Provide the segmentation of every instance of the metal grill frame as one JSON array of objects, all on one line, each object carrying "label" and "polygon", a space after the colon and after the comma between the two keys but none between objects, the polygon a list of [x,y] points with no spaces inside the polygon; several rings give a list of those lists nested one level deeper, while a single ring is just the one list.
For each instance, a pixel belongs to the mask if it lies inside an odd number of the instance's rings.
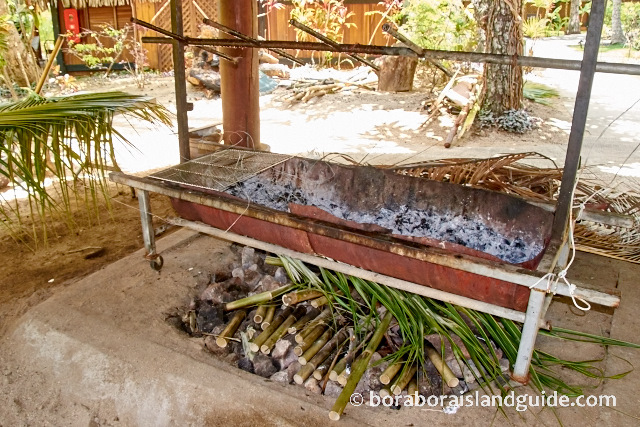
[{"label": "metal grill frame", "polygon": [[164,181],[208,190],[223,191],[258,174],[290,159],[295,156],[235,149],[224,149],[149,175],[148,177]]}]

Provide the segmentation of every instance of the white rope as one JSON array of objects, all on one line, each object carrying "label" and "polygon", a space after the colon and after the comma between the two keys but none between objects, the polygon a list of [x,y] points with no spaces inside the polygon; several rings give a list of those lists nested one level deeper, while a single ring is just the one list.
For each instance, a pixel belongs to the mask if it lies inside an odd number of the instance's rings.
[{"label": "white rope", "polygon": [[[575,292],[577,288],[575,284],[570,283],[566,276],[568,271],[575,259],[576,253],[574,233],[573,206],[569,214],[569,243],[571,250],[571,256],[565,268],[557,273],[550,272],[541,277],[540,279],[530,286],[530,289],[536,288],[541,282],[547,280],[547,286],[546,292],[556,294],[557,285],[561,280],[567,285],[571,299],[575,307],[582,311],[589,311],[591,307],[590,303],[584,299],[575,295]],[[598,190],[588,197],[577,206],[579,209],[576,217],[576,221],[580,220],[588,202],[588,201],[604,190]]]}]

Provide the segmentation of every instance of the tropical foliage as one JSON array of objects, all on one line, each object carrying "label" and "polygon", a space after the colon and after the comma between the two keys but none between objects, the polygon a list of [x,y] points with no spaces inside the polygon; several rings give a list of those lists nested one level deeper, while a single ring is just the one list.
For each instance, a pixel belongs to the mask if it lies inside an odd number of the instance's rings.
[{"label": "tropical foliage", "polygon": [[[404,344],[390,358],[395,361],[406,360],[404,371],[416,364],[423,370],[425,366],[425,335],[439,334],[441,345],[440,352],[444,354],[445,342],[449,344],[458,363],[465,364],[481,384],[490,392],[506,392],[500,380],[503,374],[494,345],[500,348],[512,367],[515,362],[521,337],[521,325],[512,321],[384,286],[376,283],[322,268],[316,273],[299,260],[281,256],[280,260],[292,281],[300,286],[320,290],[333,303],[330,307],[340,315],[353,319],[353,325],[369,325],[372,319],[378,317],[378,304],[392,314]],[[574,371],[588,378],[604,379],[604,372],[592,361],[574,361],[564,360],[540,350],[533,350],[530,385],[539,392],[551,390],[570,396],[583,395],[582,387],[566,383],[562,378],[561,370]],[[554,328],[553,331],[540,331],[545,335],[561,339],[594,343],[604,345],[640,348],[640,345],[561,328]],[[621,378],[629,372],[624,372],[608,378]],[[463,355],[465,349],[473,365]],[[459,345],[456,336],[462,341],[464,349]],[[366,328],[359,332],[365,336]]]},{"label": "tropical foliage", "polygon": [[[124,113],[146,121],[170,124],[170,113],[162,106],[142,97],[119,92],[108,92],[60,97],[44,98],[33,93],[25,99],[0,106],[0,175],[8,178],[15,188],[26,192],[28,212],[24,212],[25,207],[15,201],[5,200],[0,206],[0,217],[14,237],[35,245],[46,239],[47,220],[51,214],[62,214],[68,225],[72,228],[71,203],[75,201],[87,202],[87,210],[97,212],[100,200],[109,201],[105,170],[118,167],[114,155],[114,139],[127,140],[113,126],[114,114]],[[30,216],[30,232],[25,234],[25,216]]]}]

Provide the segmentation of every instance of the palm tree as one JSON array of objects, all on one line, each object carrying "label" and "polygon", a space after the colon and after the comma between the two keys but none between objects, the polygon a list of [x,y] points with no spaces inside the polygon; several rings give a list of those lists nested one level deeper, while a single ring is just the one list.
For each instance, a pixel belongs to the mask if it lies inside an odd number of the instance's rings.
[{"label": "palm tree", "polygon": [[622,27],[621,18],[621,14],[622,4],[621,0],[613,0],[612,5],[611,37],[611,44],[622,44],[626,43],[626,38]]},{"label": "palm tree", "polygon": [[[114,115],[121,113],[151,122],[171,124],[170,113],[162,106],[152,102],[147,98],[120,92],[106,92],[47,98],[41,97],[33,93],[24,99],[0,106],[0,175],[27,194],[29,213],[33,222],[39,221],[38,225],[31,224],[30,240],[37,243],[42,236],[46,242],[46,221],[52,213],[62,213],[72,227],[71,200],[88,201],[87,208],[96,211],[100,200],[110,201],[107,191],[106,170],[117,167],[113,150],[115,137],[127,141],[112,125]],[[4,200],[0,207],[0,218],[14,236],[24,235],[22,222],[24,206]]]}]

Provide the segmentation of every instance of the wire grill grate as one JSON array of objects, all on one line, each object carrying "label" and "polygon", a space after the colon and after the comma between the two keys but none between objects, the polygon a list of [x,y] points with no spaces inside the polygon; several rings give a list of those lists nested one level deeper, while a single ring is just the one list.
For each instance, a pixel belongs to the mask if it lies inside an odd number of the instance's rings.
[{"label": "wire grill grate", "polygon": [[223,191],[239,182],[244,181],[256,175],[289,159],[294,156],[280,154],[232,149],[218,151],[149,175],[150,178],[212,190]]}]

